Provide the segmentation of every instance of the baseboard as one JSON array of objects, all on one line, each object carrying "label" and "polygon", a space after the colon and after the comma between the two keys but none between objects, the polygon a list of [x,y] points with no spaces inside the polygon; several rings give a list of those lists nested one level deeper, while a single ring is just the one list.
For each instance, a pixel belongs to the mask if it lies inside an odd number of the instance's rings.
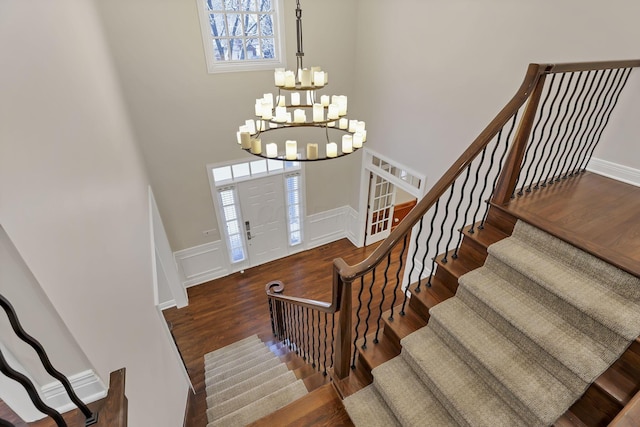
[{"label": "baseboard", "polygon": [[636,169],[597,158],[592,158],[587,166],[587,170],[636,186],[640,186],[640,170]]},{"label": "baseboard", "polygon": [[229,264],[227,255],[221,241],[216,241],[175,252],[174,254],[183,285],[189,287],[201,284],[228,275],[230,272]]},{"label": "baseboard", "polygon": [[[91,370],[89,370],[67,377],[70,383],[75,392],[82,401],[87,404],[106,397],[107,393],[107,389],[101,379]],[[41,387],[42,396],[45,403],[59,412],[63,413],[76,408],[69,398],[61,382],[55,381]]]},{"label": "baseboard", "polygon": [[158,305],[159,309],[162,311],[170,308],[177,307],[175,300],[172,300],[165,302]]}]

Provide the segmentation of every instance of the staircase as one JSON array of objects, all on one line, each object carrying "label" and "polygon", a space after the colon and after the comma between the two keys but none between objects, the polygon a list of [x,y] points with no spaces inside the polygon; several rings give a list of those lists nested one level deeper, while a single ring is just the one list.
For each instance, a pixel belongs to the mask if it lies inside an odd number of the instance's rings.
[{"label": "staircase", "polygon": [[[640,419],[640,358],[636,312],[638,278],[640,274],[640,219],[634,206],[640,195],[636,188],[585,171],[633,68],[640,67],[640,60],[574,64],[531,64],[520,90],[402,222],[368,258],[353,266],[335,259],[332,302],[321,302],[285,296],[282,284],[267,290],[274,334],[303,352],[320,356],[331,345],[330,373],[337,393],[344,401],[355,424],[369,425],[539,425],[574,426],[637,425]],[[603,290],[587,280],[613,267],[612,289]],[[375,294],[401,285],[409,282],[404,300],[376,298]],[[530,240],[536,235],[555,236],[541,247],[558,249],[554,252],[531,250]],[[287,419],[283,425],[297,425],[284,408],[255,424]],[[315,404],[312,392],[294,404],[298,408]],[[535,262],[512,263],[511,256],[518,251]],[[580,260],[588,258],[605,260],[595,269]],[[334,316],[329,323],[307,322],[323,315]],[[619,316],[628,299],[632,300],[629,317]],[[558,269],[558,263],[571,265],[575,272]],[[304,346],[304,339],[321,345]],[[622,275],[627,288],[619,288]]]},{"label": "staircase", "polygon": [[271,340],[265,341],[254,335],[222,348],[206,354],[204,358],[206,395],[208,427],[223,426],[244,426],[265,416],[305,396],[309,390],[314,390],[326,382],[326,377],[312,368],[281,344]]},{"label": "staircase", "polygon": [[640,280],[522,222],[518,222],[512,236],[489,247],[489,256],[484,266],[462,276],[456,296],[432,308],[428,326],[402,339],[402,355],[374,368],[372,385],[346,398],[344,402],[356,426],[401,425],[543,426],[552,424],[580,397],[589,385],[611,365],[640,333]]}]

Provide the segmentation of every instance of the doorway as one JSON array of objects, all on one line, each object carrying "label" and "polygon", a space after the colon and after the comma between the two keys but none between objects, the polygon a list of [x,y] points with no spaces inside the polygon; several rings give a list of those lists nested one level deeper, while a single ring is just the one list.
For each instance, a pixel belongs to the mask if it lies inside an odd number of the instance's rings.
[{"label": "doorway", "polygon": [[281,176],[272,176],[241,182],[238,186],[240,209],[243,214],[245,243],[251,265],[259,265],[288,255],[287,236],[287,228],[285,208],[284,189]]}]

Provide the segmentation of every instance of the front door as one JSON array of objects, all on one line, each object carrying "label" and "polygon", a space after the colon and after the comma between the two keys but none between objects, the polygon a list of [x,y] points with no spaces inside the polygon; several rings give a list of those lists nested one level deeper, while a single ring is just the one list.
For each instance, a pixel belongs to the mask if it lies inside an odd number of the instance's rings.
[{"label": "front door", "polygon": [[244,224],[246,243],[250,264],[254,266],[268,262],[288,255],[287,230],[285,204],[283,183],[281,175],[277,175],[241,182],[238,185],[239,198]]}]

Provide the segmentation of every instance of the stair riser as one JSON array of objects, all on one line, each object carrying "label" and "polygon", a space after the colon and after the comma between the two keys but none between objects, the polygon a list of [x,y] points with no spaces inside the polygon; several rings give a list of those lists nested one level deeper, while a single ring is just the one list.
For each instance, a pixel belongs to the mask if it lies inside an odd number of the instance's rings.
[{"label": "stair riser", "polygon": [[491,224],[500,230],[507,235],[511,235],[516,222],[516,218],[510,214],[500,209],[498,206],[492,205],[489,210],[486,222]]}]

